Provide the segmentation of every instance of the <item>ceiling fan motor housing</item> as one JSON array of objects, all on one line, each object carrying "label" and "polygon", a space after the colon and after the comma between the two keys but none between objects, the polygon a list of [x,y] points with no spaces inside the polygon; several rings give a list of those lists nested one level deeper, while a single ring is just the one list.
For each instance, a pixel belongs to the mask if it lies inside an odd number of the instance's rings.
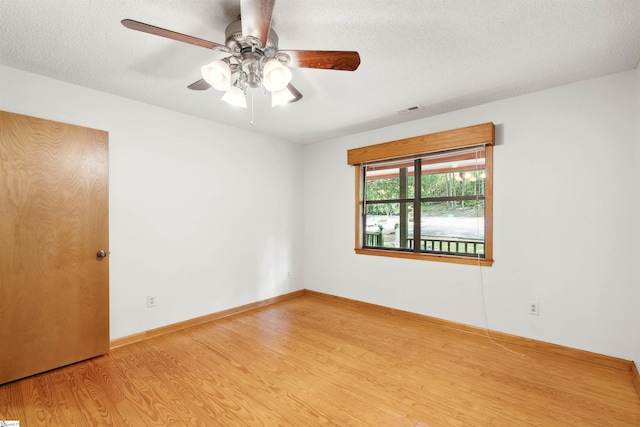
[{"label": "ceiling fan motor housing", "polygon": [[[225,45],[235,53],[240,53],[245,48],[251,48],[253,43],[243,36],[242,31],[242,20],[237,20],[228,25],[225,31],[225,38],[226,36]],[[270,28],[266,46],[257,45],[265,54],[265,56],[272,56],[278,49],[278,44],[279,40],[277,35],[273,28]],[[255,40],[258,44],[262,44],[256,39],[250,39]]]}]

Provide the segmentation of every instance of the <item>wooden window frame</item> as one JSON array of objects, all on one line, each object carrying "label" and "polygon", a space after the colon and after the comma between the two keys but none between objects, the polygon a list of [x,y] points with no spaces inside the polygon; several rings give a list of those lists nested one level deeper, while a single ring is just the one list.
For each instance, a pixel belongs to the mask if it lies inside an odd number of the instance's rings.
[{"label": "wooden window frame", "polygon": [[[472,265],[491,266],[493,262],[493,147],[495,143],[495,127],[492,122],[429,134],[347,150],[347,163],[355,167],[355,254],[392,257]],[[363,165],[370,162],[399,159],[431,154],[453,150],[474,147],[479,145],[485,145],[485,172],[486,176],[485,207],[485,247],[484,258],[449,255],[364,248],[363,243],[364,226],[362,222],[362,218],[364,203],[362,191],[364,187]]]}]

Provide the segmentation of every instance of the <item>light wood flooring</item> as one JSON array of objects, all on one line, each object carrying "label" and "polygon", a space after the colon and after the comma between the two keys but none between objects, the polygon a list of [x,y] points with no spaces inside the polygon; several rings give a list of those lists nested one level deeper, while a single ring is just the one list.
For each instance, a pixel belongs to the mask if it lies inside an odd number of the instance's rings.
[{"label": "light wood flooring", "polygon": [[113,349],[110,354],[0,386],[0,419],[20,420],[20,427],[53,426],[233,426],[237,425],[298,426],[334,425],[376,426],[640,426],[640,401],[629,371],[523,347],[510,348],[521,356],[494,344],[485,336],[459,331],[374,308],[309,294],[262,308]]}]

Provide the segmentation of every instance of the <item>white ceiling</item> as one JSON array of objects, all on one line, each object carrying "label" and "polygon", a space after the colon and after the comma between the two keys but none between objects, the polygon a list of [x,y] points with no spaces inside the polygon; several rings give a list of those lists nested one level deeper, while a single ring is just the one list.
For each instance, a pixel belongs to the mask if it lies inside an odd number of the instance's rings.
[{"label": "white ceiling", "polygon": [[[356,72],[294,68],[292,84],[305,95],[298,103],[272,108],[269,99],[256,90],[254,97],[254,126],[250,125],[252,111],[235,108],[220,100],[222,93],[211,89],[199,93],[186,87],[200,78],[200,67],[224,54],[124,28],[119,21],[128,18],[223,44],[225,27],[240,14],[239,0],[0,0],[0,63],[31,72],[301,144],[306,144],[424,117],[637,67],[640,61],[640,0],[277,0],[271,25],[280,37],[280,49],[358,50],[362,63]],[[418,104],[424,109],[398,116],[395,111]]]}]

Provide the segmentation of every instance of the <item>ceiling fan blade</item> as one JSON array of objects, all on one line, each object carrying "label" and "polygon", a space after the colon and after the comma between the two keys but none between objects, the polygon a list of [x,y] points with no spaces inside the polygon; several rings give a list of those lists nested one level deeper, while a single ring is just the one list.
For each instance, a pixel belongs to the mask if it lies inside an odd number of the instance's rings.
[{"label": "ceiling fan blade", "polygon": [[287,89],[293,94],[295,98],[287,102],[292,103],[299,101],[303,96],[292,84],[288,84]]},{"label": "ceiling fan blade", "polygon": [[262,47],[266,46],[271,23],[275,0],[241,0],[241,11],[242,33],[243,37],[251,36],[257,38],[262,43]]},{"label": "ceiling fan blade", "polygon": [[228,51],[229,50],[226,46],[213,42],[190,36],[144,23],[128,19],[121,20],[123,26],[130,29],[143,32],[150,34],[159,36],[209,49]]},{"label": "ceiling fan blade", "polygon": [[276,58],[280,54],[285,54],[290,57],[290,61],[286,63],[287,66],[292,67],[313,68],[352,71],[356,70],[360,64],[360,57],[357,51],[326,51],[304,50],[281,50],[276,53]]},{"label": "ceiling fan blade", "polygon": [[212,86],[203,79],[201,79],[197,81],[188,86],[189,89],[194,90],[199,90],[199,91],[208,89]]}]

